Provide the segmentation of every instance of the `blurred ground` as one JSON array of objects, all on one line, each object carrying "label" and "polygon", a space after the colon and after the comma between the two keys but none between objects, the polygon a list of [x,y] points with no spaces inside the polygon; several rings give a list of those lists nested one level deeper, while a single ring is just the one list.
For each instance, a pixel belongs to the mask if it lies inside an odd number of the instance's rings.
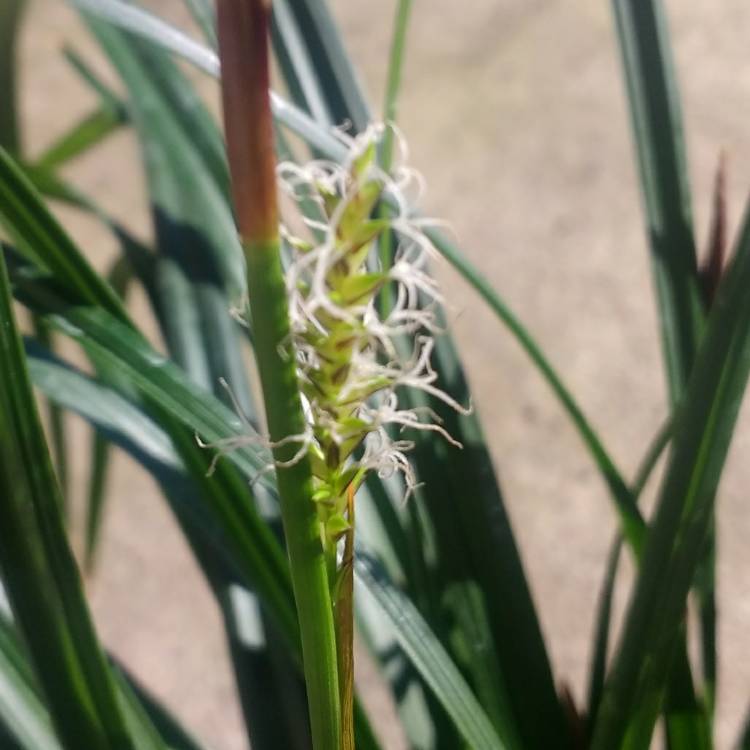
[{"label": "blurred ground", "polygon": [[[450,221],[462,246],[538,337],[627,473],[632,474],[650,436],[666,414],[655,317],[625,109],[608,4],[593,0],[546,2],[539,0],[416,1],[400,117],[415,163],[428,178],[428,212]],[[465,285],[442,267],[440,273],[452,306],[454,331],[463,351],[540,610],[559,680],[571,681],[577,698],[582,695],[595,598],[614,521],[607,494],[564,414],[509,336]],[[90,584],[97,618],[106,642],[216,749],[239,750],[243,742],[216,611],[152,485],[135,466],[120,458],[112,477],[113,499],[100,575]],[[731,224],[735,228],[750,181],[750,56],[747,50],[750,14],[742,0],[677,2],[668,2],[684,103],[699,238],[706,235],[712,174],[720,147],[729,151]],[[721,668],[718,732],[720,748],[729,748],[750,696],[750,655],[746,646],[750,623],[750,512],[746,490],[750,479],[750,414],[745,410],[720,498],[719,551]],[[91,48],[71,14],[56,0],[32,0],[30,28],[23,41],[23,111],[29,152],[39,149],[86,109],[89,98],[58,55],[64,39]],[[77,162],[70,177],[145,234],[149,230],[137,157],[132,139],[120,134],[96,154]],[[334,6],[375,105],[381,100],[393,1],[336,0]],[[107,236],[91,223],[66,213],[74,232],[100,266],[113,250]],[[76,423],[75,485],[79,492],[85,473],[86,431]],[[174,16],[177,0],[153,0],[152,6]]]}]

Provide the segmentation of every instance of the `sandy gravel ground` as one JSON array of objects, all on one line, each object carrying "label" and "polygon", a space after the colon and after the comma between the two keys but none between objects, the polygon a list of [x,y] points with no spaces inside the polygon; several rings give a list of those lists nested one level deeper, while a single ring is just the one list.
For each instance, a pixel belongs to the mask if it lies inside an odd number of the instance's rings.
[{"label": "sandy gravel ground", "polygon": [[[416,2],[401,112],[414,163],[428,178],[427,210],[451,223],[463,247],[539,338],[626,472],[632,474],[648,439],[666,414],[655,315],[625,109],[608,4],[593,0],[474,0],[470,3]],[[449,269],[438,269],[450,300],[454,330],[465,358],[543,620],[557,672],[582,696],[595,597],[614,520],[605,489],[564,414],[510,337],[475,296]],[[228,750],[245,748],[215,608],[149,479],[125,458],[118,459],[112,478],[113,498],[100,574],[90,585],[97,619],[106,642],[213,747]],[[684,101],[699,237],[705,237],[712,173],[720,147],[729,150],[731,225],[735,228],[750,181],[750,55],[747,48],[750,12],[741,0],[677,2],[668,2]],[[750,417],[745,410],[720,495],[719,548],[721,668],[718,733],[720,748],[729,748],[750,696],[750,584],[748,483],[750,479]],[[23,38],[23,110],[29,151],[39,149],[83,112],[92,100],[58,57],[63,40],[93,50],[71,14],[58,0],[31,0],[32,31]],[[146,235],[148,222],[134,142],[119,134],[95,155],[79,160],[68,175]],[[334,6],[374,103],[380,102],[393,1],[336,0]],[[111,241],[93,223],[65,213],[72,231],[100,266],[112,255]],[[85,474],[86,430],[75,423],[75,481],[79,494]],[[178,19],[177,0],[160,0],[151,5]],[[147,317],[142,299],[134,305]],[[395,734],[387,746],[400,747]]]}]

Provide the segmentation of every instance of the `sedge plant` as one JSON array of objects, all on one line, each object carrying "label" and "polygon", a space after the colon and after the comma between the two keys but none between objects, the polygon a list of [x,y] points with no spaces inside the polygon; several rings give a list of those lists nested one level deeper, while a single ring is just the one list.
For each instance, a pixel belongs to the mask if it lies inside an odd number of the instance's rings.
[{"label": "sedge plant", "polygon": [[[679,101],[660,0],[612,0],[644,196],[669,395],[669,419],[650,443],[637,477],[629,482],[540,344],[437,223],[419,214],[420,178],[407,167],[404,137],[396,123],[409,20],[425,10],[411,0],[397,2],[382,117],[372,115],[329,8],[320,0],[185,0],[199,39],[125,0],[70,0],[122,84],[117,90],[75,49],[66,50],[66,61],[95,96],[95,106],[40,154],[27,153],[15,100],[23,0],[8,0],[0,9],[0,240],[0,569],[4,594],[0,611],[0,747],[27,750],[98,748],[197,750],[206,746],[102,649],[89,613],[65,523],[66,410],[81,415],[93,428],[84,557],[94,575],[111,451],[126,450],[153,476],[213,594],[222,618],[248,739],[255,750],[377,750],[384,747],[379,717],[366,711],[353,677],[355,630],[391,693],[409,746],[423,750],[649,749],[660,723],[670,750],[713,749],[716,687],[715,524],[718,486],[750,369],[750,222],[746,218],[727,263],[722,179],[717,184],[710,261],[699,264],[693,232]],[[586,700],[578,706],[557,685],[512,526],[430,267],[439,255],[454,267],[487,303],[556,395],[598,471],[620,526],[604,575]],[[140,144],[154,234],[146,243],[68,180],[63,168],[123,128],[133,130]],[[48,206],[60,201],[104,224],[118,244],[118,258],[99,275]],[[610,645],[613,590],[622,546],[636,563],[635,580],[618,641]],[[165,349],[157,352],[128,312],[125,291],[136,285],[146,291]],[[224,107],[221,128],[174,57],[218,78]],[[638,498],[661,455],[669,452],[653,515],[639,509]],[[699,603],[700,664],[685,646],[688,597]],[[49,401],[54,464],[39,422],[31,384]],[[88,362],[86,373],[60,356],[58,340],[77,342]],[[20,336],[18,305],[34,315],[33,336]],[[274,59],[287,94],[271,91]],[[254,356],[260,387],[255,390],[246,355]],[[746,728],[737,747],[750,747]]]}]

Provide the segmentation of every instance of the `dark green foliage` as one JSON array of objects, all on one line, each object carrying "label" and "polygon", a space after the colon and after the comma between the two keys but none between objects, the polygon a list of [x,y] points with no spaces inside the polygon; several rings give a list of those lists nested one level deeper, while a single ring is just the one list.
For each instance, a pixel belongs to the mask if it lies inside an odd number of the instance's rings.
[{"label": "dark green foliage", "polygon": [[[86,3],[85,21],[123,85],[115,91],[76,52],[65,52],[69,62],[98,99],[97,105],[31,163],[22,152],[15,102],[15,53],[22,2],[7,0],[0,8],[0,221],[5,242],[0,261],[0,572],[13,614],[0,610],[0,748],[11,750],[109,749],[198,750],[202,746],[164,709],[133,676],[110,664],[96,640],[62,518],[66,439],[59,416],[68,410],[86,419],[94,430],[88,496],[85,561],[92,570],[107,498],[106,469],[111,450],[125,450],[154,477],[220,608],[249,739],[256,750],[308,750],[311,745],[298,615],[264,433],[264,408],[254,402],[249,357],[284,368],[279,351],[256,315],[249,336],[228,313],[247,294],[246,271],[229,196],[230,180],[221,129],[172,55],[176,52],[216,75],[214,6],[211,0],[184,0],[208,47],[197,44],[132,4],[109,0]],[[663,9],[659,0],[613,0],[637,150],[672,415],[651,444],[638,477],[630,484],[542,348],[484,277],[446,237],[430,229],[435,247],[488,304],[559,400],[605,484],[621,527],[606,568],[584,715],[575,716],[559,693],[524,567],[478,414],[459,415],[433,399],[403,393],[404,404],[434,409],[464,449],[459,452],[432,432],[417,435],[414,468],[425,484],[405,506],[401,485],[371,475],[358,497],[357,618],[362,638],[391,690],[411,746],[423,750],[548,750],[646,750],[663,716],[669,750],[710,750],[716,674],[715,549],[716,494],[750,368],[750,218],[710,308],[700,289],[679,103]],[[285,159],[344,158],[345,149],[329,128],[346,122],[351,133],[363,132],[373,117],[332,15],[323,0],[274,0],[273,48],[290,100],[274,98],[278,151]],[[154,232],[153,247],[143,246],[58,171],[122,128],[132,128],[140,145]],[[120,242],[121,254],[106,275],[98,275],[49,209],[44,198],[65,202],[103,222]],[[399,0],[386,89],[385,118],[396,118],[409,18],[418,17],[419,4]],[[461,404],[471,403],[468,382],[450,332],[438,338],[432,360],[439,386]],[[639,562],[620,640],[611,648],[610,620],[621,545]],[[131,320],[123,300],[128,286],[142,286],[155,313],[166,352],[156,352]],[[685,645],[687,598],[693,589],[700,606],[702,669],[692,667]],[[653,516],[647,523],[637,503],[645,482],[666,446],[670,454]],[[40,426],[30,381],[49,402],[57,477]],[[92,365],[88,376],[52,351],[63,337],[78,343]],[[278,268],[275,290],[255,283],[267,267],[254,261],[249,286],[268,296],[265,309],[282,309],[283,285]],[[379,750],[379,741],[360,702],[354,714],[358,750]],[[10,293],[35,316],[35,333],[21,342]],[[215,450],[198,446],[196,435],[205,443],[239,439],[241,444],[212,466]],[[383,236],[380,258],[390,258],[392,237]],[[383,217],[393,210],[386,200],[375,209]],[[385,146],[379,161],[386,169],[391,158]],[[750,747],[746,727],[737,747]]]}]

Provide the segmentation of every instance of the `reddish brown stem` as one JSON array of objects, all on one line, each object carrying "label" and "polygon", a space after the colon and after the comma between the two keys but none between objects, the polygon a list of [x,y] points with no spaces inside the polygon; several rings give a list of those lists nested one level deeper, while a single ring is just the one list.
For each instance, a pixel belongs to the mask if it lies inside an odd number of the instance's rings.
[{"label": "reddish brown stem", "polygon": [[275,239],[278,233],[278,213],[275,171],[275,157],[273,123],[268,93],[270,81],[268,46],[268,35],[270,16],[270,0],[219,0],[217,4],[218,39],[221,52],[224,121],[232,183],[232,190],[237,222],[243,241],[264,242]]}]

